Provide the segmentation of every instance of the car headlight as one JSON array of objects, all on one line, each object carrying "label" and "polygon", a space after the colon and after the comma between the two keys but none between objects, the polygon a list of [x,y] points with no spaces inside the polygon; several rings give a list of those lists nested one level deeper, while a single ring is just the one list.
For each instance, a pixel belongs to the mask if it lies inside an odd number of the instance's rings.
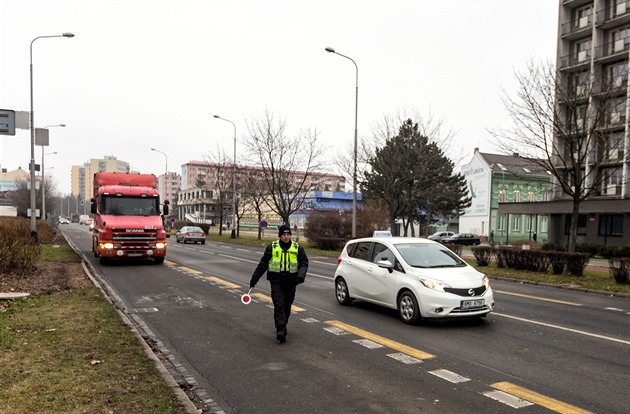
[{"label": "car headlight", "polygon": [[482,280],[483,286],[487,289],[488,289],[490,284],[490,280],[488,276],[487,275],[483,275],[483,279]]},{"label": "car headlight", "polygon": [[427,288],[439,291],[444,292],[444,288],[449,288],[450,286],[446,283],[442,281],[435,280],[421,277],[418,277],[418,280]]}]

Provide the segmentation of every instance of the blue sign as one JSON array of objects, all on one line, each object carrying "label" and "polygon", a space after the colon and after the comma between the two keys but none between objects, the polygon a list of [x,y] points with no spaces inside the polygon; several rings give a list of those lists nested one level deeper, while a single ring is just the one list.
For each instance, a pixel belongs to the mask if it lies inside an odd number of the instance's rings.
[{"label": "blue sign", "polygon": [[268,223],[264,220],[263,219],[260,223],[260,227],[263,228],[267,227],[268,225]]}]

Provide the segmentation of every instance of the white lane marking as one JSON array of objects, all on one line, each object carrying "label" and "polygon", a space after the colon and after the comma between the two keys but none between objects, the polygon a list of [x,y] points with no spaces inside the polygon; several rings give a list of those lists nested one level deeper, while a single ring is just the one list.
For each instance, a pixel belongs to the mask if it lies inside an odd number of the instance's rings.
[{"label": "white lane marking", "polygon": [[448,381],[452,383],[459,383],[463,382],[470,381],[470,379],[462,376],[451,371],[444,369],[439,369],[441,370],[429,371],[430,375],[431,374]]},{"label": "white lane marking", "polygon": [[323,328],[323,329],[338,336],[344,335],[348,335],[350,333],[346,331],[336,327],[331,326],[327,326]]},{"label": "white lane marking", "polygon": [[578,330],[566,327],[532,320],[509,315],[493,312],[492,315],[500,316],[520,321],[539,325],[547,327],[570,332],[592,337],[606,340],[623,344],[630,345],[630,341],[620,339],[606,336]]},{"label": "white lane marking", "polygon": [[415,358],[403,353],[394,353],[392,354],[387,354],[387,356],[396,360],[400,362],[402,362],[409,365],[410,364],[418,364],[423,362],[419,359]]},{"label": "white lane marking", "polygon": [[490,391],[482,394],[484,395],[509,406],[516,409],[534,405],[534,404],[528,401],[524,400],[502,391]]},{"label": "white lane marking", "polygon": [[352,342],[356,343],[369,349],[377,349],[385,347],[382,345],[367,339],[360,339],[358,340],[353,340]]},{"label": "white lane marking", "polygon": [[625,312],[625,310],[623,309],[611,307],[606,307],[603,309],[608,310],[621,312]]},{"label": "white lane marking", "polygon": [[320,321],[314,318],[308,317],[310,318],[306,318],[300,319],[303,321],[307,323],[319,323]]}]

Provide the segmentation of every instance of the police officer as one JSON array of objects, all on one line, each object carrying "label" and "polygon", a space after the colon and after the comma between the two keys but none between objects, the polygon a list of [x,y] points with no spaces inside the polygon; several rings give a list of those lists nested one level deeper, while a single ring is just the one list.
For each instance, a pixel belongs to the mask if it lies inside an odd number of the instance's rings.
[{"label": "police officer", "polygon": [[274,319],[276,331],[276,338],[281,344],[286,342],[287,330],[287,324],[291,311],[291,307],[295,298],[296,286],[304,282],[308,267],[308,259],[303,247],[291,240],[291,228],[282,224],[279,228],[279,239],[266,247],[265,251],[250,280],[250,288],[255,287],[263,274],[267,271],[267,278],[270,282],[271,288],[271,295],[274,307]]}]

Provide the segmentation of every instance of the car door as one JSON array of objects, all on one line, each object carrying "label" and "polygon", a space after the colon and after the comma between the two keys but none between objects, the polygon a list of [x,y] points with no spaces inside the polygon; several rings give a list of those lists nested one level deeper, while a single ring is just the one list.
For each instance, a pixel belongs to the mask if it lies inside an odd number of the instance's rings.
[{"label": "car door", "polygon": [[364,266],[362,288],[365,294],[365,297],[377,303],[391,306],[393,302],[392,295],[395,283],[395,278],[394,273],[390,273],[388,269],[379,267],[377,262],[381,260],[388,260],[392,263],[395,263],[395,256],[387,246],[378,242],[374,242],[370,256],[370,261],[365,261]]}]

